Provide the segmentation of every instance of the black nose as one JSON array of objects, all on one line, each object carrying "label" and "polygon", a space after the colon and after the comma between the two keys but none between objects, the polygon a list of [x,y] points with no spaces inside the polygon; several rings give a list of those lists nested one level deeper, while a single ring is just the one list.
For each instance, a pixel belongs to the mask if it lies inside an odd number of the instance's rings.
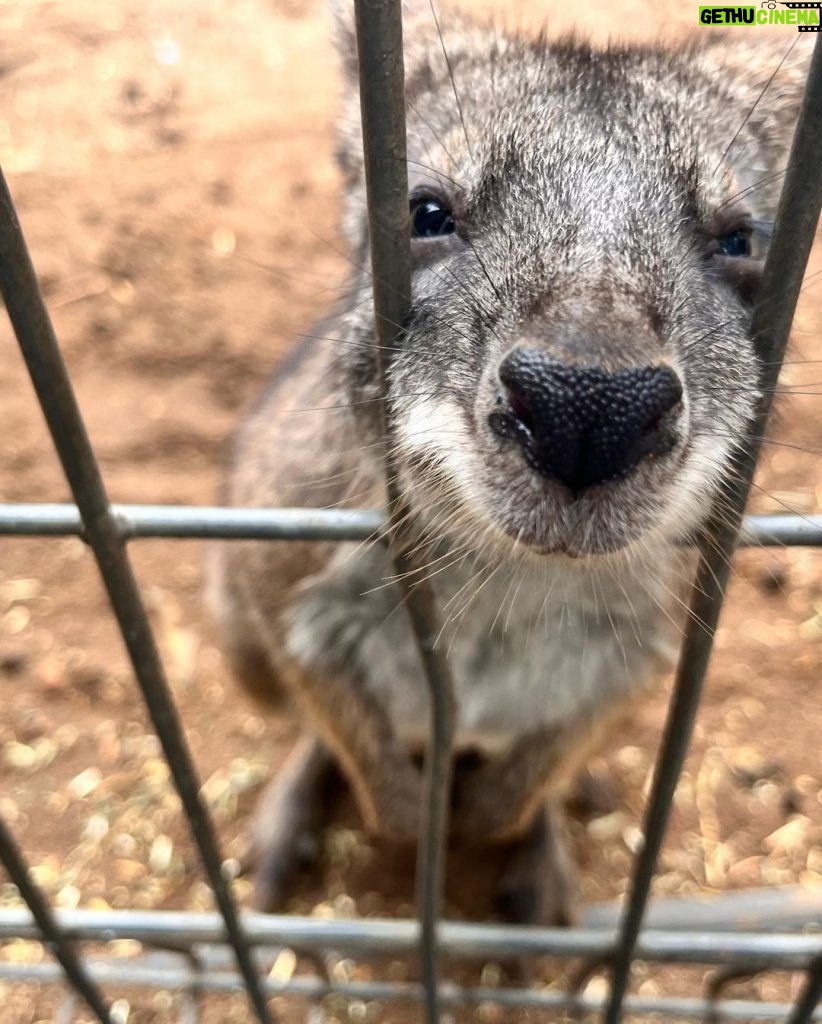
[{"label": "black nose", "polygon": [[554,362],[540,349],[517,348],[504,359],[498,370],[506,398],[489,420],[497,434],[518,439],[529,465],[540,474],[563,483],[575,494],[589,487],[626,474],[648,455],[665,455],[677,441],[670,414],[682,398],[682,386],[676,374],[668,367],[642,367],[609,374],[595,367],[577,367]]}]

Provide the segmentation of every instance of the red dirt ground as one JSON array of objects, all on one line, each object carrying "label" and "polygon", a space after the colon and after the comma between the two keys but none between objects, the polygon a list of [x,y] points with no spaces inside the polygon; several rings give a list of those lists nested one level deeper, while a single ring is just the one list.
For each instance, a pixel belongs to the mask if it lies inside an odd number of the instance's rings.
[{"label": "red dirt ground", "polygon": [[[154,0],[102,5],[89,0],[27,0],[0,6],[0,153],[111,496],[121,502],[213,503],[227,435],[279,357],[326,307],[345,274],[336,229],[338,194],[331,128],[339,82],[321,0]],[[77,539],[0,540],[0,805],[47,891],[63,906],[208,908],[211,902],[88,553]],[[819,759],[822,586],[819,555],[795,552],[741,554],[656,890],[667,894],[822,881],[822,770]],[[238,858],[253,796],[289,747],[289,723],[262,719],[228,679],[201,603],[202,547],[196,542],[151,542],[134,545],[133,555],[226,856]],[[779,445],[769,445],[755,502],[760,510],[816,512],[822,503],[818,378],[820,285],[809,277],[787,379],[804,394],[784,403]],[[667,696],[660,692],[601,758],[620,780],[620,807],[614,814],[574,827],[587,901],[617,897],[625,887]],[[304,882],[292,909],[320,914],[409,914],[413,888],[408,861],[367,841],[349,812],[329,834],[322,873]],[[0,498],[6,501],[63,501],[68,494],[8,325],[0,321],[3,373]],[[695,20],[683,5],[624,2],[593,5],[587,29],[600,37],[682,31]],[[486,914],[491,881],[457,853],[448,910],[457,917]],[[0,985],[6,1024],[31,1024],[52,1018],[54,993]],[[547,2],[506,5],[506,17],[567,28],[576,20],[569,7]],[[171,996],[128,993],[131,1022],[176,1020]],[[411,1021],[415,1015],[364,1004],[347,1009],[331,999],[325,1020]],[[656,976],[646,971],[636,981],[640,992],[693,991],[700,975]],[[207,1021],[248,1021],[242,997],[211,1001]],[[759,998],[787,994],[786,983],[765,976],[738,989]],[[4,960],[37,956],[27,944],[7,944]],[[489,1006],[459,1020],[509,1020]],[[332,965],[335,977],[368,972],[346,961]],[[17,904],[14,887],[1,885],[0,905]],[[281,1006],[287,1021],[304,1020],[304,1008]],[[387,975],[407,976],[409,964],[393,964]]]}]

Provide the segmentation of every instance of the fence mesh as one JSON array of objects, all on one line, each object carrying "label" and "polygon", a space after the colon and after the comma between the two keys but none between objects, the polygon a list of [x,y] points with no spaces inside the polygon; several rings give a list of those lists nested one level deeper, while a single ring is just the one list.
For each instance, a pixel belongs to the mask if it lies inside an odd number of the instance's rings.
[{"label": "fence mesh", "polygon": [[[0,820],[0,858],[29,911],[0,911],[0,937],[37,938],[54,954],[57,964],[0,964],[0,980],[64,981],[104,1024],[115,1020],[103,990],[116,985],[166,986],[191,993],[186,1019],[196,1019],[197,1000],[204,992],[245,990],[254,1019],[273,1023],[272,995],[319,999],[332,991],[354,998],[419,1002],[429,1024],[440,1021],[442,1006],[492,1002],[511,1007],[602,1013],[606,1024],[616,1024],[626,1012],[712,1019],[781,1019],[800,1024],[822,1016],[817,1008],[822,990],[822,937],[743,930],[740,920],[768,921],[769,914],[723,910],[733,930],[653,926],[644,927],[651,885],[677,783],[692,731],[739,529],[742,544],[822,545],[822,517],[742,516],[761,445],[754,441],[739,453],[740,470],[711,515],[703,535],[689,621],[645,820],[644,837],[622,917],[567,930],[453,924],[440,919],[452,707],[447,663],[431,641],[438,631],[432,595],[419,587],[409,590],[412,618],[433,699],[427,774],[427,811],[419,849],[419,922],[385,921],[324,922],[312,919],[239,914],[222,870],[220,850],[125,547],[138,537],[195,537],[362,540],[394,544],[400,570],[408,570],[398,538],[402,516],[388,463],[390,519],[370,511],[260,510],[112,505],[109,501],[37,281],[5,180],[0,180],[0,290],[74,498],[75,505],[0,505],[0,534],[83,537],[95,559],[220,914],[55,912],[37,884],[7,825]],[[410,287],[400,0],[357,0],[356,6],[378,343],[389,356],[406,315]],[[822,47],[816,46],[794,139],[752,329],[763,366],[763,399],[752,434],[762,437],[822,203]],[[724,1000],[716,998],[628,997],[631,966],[637,958],[653,962],[715,964],[727,971],[804,970],[807,978],[795,1006]],[[440,978],[440,959],[449,956],[548,954],[582,958],[611,975],[608,997],[599,1001],[571,992],[461,987]],[[285,947],[307,952],[335,949],[363,955],[418,951],[422,968],[421,984],[345,982],[299,976],[282,983],[265,975],[273,951]],[[138,963],[81,956],[77,943],[126,937],[163,950]],[[804,893],[794,923],[820,918],[820,900]],[[785,908],[770,918],[785,924]]]}]

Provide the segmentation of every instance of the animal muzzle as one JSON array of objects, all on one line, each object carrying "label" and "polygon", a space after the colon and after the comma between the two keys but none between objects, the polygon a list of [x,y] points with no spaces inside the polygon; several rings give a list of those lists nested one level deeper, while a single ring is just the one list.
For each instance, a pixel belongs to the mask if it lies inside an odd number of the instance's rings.
[{"label": "animal muzzle", "polygon": [[664,456],[677,445],[676,423],[681,412],[682,384],[675,372],[666,366],[647,366],[608,373],[598,368],[567,365],[554,360],[542,349],[517,347],[504,358],[498,370],[501,387],[497,405],[489,417],[490,426],[499,436],[515,439],[532,469],[546,478],[559,482],[576,495],[588,488],[626,475],[646,458]]}]

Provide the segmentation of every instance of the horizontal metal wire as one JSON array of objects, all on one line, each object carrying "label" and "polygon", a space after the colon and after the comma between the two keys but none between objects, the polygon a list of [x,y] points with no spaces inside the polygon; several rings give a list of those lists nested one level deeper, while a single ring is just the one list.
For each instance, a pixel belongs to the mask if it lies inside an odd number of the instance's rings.
[{"label": "horizontal metal wire", "polygon": [[[385,524],[384,516],[376,511],[278,508],[266,509],[193,506],[113,504],[112,511],[120,537],[125,540],[140,538],[308,540],[321,541],[362,541],[380,534]],[[22,503],[18,504],[0,504],[0,534],[10,535],[55,536],[73,535],[83,537],[84,529],[78,509],[73,504]],[[822,538],[822,517],[820,517],[820,538]]]},{"label": "horizontal metal wire", "polygon": [[[247,540],[361,541],[383,537],[386,523],[383,513],[367,509],[249,508],[114,503],[111,507],[119,534],[123,540],[157,538]],[[69,503],[0,503],[0,536],[84,536],[83,524],[77,507]],[[740,546],[785,547],[822,547],[822,514],[775,514],[752,514],[745,517],[739,540]]]},{"label": "horizontal metal wire", "polygon": [[[651,899],[644,920],[644,928],[661,931],[748,932],[786,932],[808,928],[822,929],[822,886],[789,885],[727,891],[720,894],[709,894]],[[581,924],[590,929],[608,929],[616,927],[619,921],[622,903],[608,902],[586,906],[581,913]]]},{"label": "horizontal metal wire", "polygon": [[[822,953],[822,934],[795,934],[735,931],[708,931],[699,927],[700,901],[682,901],[690,906],[690,931],[678,926],[675,930],[646,928],[642,931],[636,951],[639,958],[653,963],[746,966],[755,969],[808,969]],[[418,947],[420,927],[417,921],[380,919],[327,920],[293,915],[272,915],[248,913],[243,915],[244,933],[254,947],[297,949],[303,952],[335,951],[347,955],[399,955],[413,953]],[[438,926],[440,949],[451,959],[493,959],[517,956],[550,956],[600,958],[612,951],[617,935],[616,928],[549,928],[441,921]],[[78,909],[54,911],[64,935],[74,941],[99,942],[128,939],[159,947],[189,948],[224,944],[227,940],[219,914],[172,911],[100,911]],[[37,939],[40,935],[36,921],[26,909],[0,910],[0,939]],[[726,922],[740,921],[738,900],[734,911],[721,897],[715,901],[717,916],[725,909]],[[805,910],[805,923],[819,922],[822,897],[820,892]],[[756,893],[747,894],[756,907]],[[767,928],[767,921],[760,921],[760,928]]]},{"label": "horizontal metal wire", "polygon": [[[144,958],[88,958],[88,968],[97,983],[147,988],[152,990],[185,991],[200,993],[234,993],[243,990],[242,978],[234,971],[208,968],[200,972],[172,954],[152,954]],[[676,1018],[728,1021],[788,1021],[791,1009],[787,1004],[747,1000],[725,1000],[714,1002],[703,998],[626,996],[623,1006],[628,1012],[637,1016],[657,1016],[666,1021]],[[492,1004],[519,1009],[570,1011],[592,1014],[602,1011],[604,1001],[596,997],[544,990],[518,988],[466,987],[442,980],[438,986],[439,1002],[452,1006],[474,1006]],[[261,983],[266,995],[305,999],[314,1002],[332,994],[347,1000],[412,1003],[420,1004],[423,986],[412,983],[372,981],[334,982],[320,978],[299,975],[284,982],[267,977]],[[38,964],[0,963],[0,983],[58,983],[63,980],[59,967],[49,963]],[[810,1020],[822,1020],[822,1007],[810,1015]]]}]

